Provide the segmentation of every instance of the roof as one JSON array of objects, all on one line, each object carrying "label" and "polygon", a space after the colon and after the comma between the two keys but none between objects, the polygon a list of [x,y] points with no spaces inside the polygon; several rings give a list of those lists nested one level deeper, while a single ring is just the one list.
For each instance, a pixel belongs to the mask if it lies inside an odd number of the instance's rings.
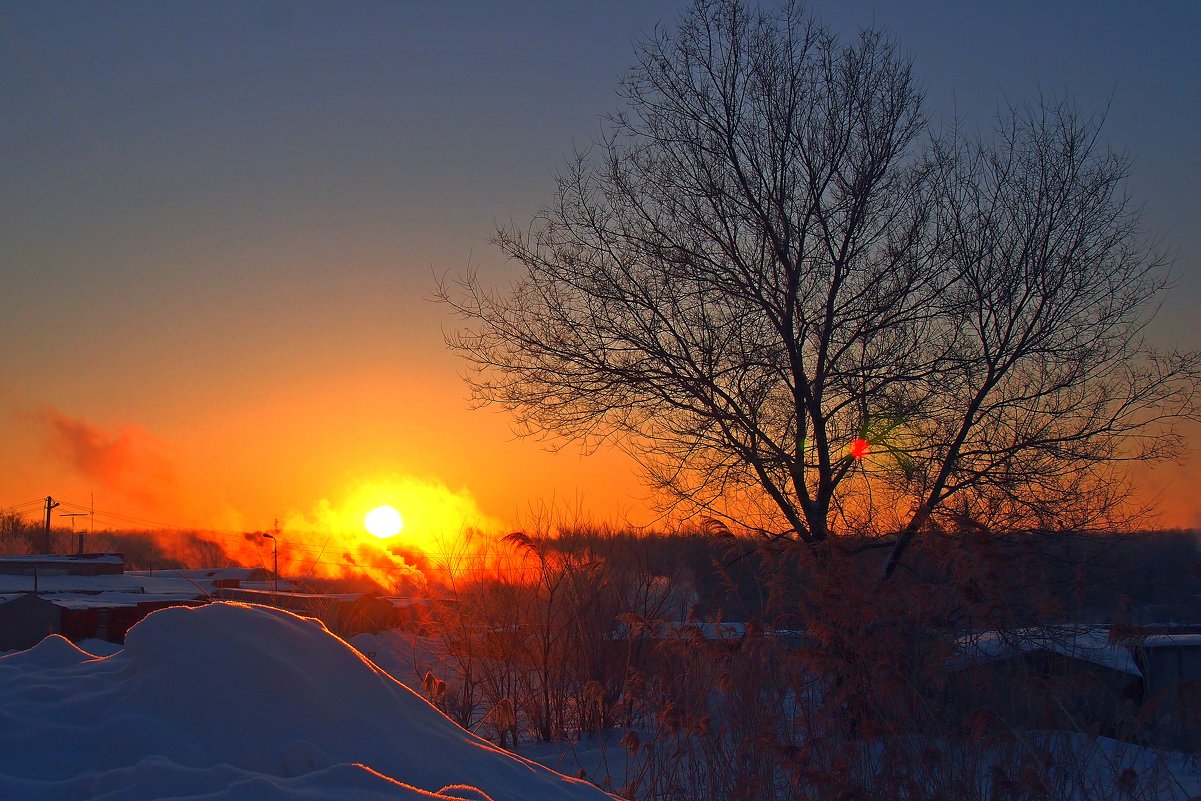
[{"label": "roof", "polygon": [[[615,628],[612,639],[628,639],[633,636],[645,636],[659,640],[687,640],[693,638],[718,641],[729,641],[741,639],[747,634],[748,626],[746,622],[680,621],[650,622],[648,628],[641,628],[622,622]],[[802,634],[798,631],[784,629],[764,628],[759,630],[764,637],[796,637]]]},{"label": "roof", "polygon": [[1129,649],[1123,645],[1110,643],[1107,627],[1085,626],[1056,626],[1050,627],[1021,629],[1010,632],[987,631],[958,638],[958,651],[947,663],[947,667],[954,669],[1011,658],[1016,655],[1042,651],[1052,652],[1071,658],[1089,662],[1113,670],[1138,677],[1142,674]]},{"label": "roof", "polygon": [[[122,574],[82,576],[65,574],[41,575],[37,577],[36,588],[39,593],[61,593],[70,592],[90,594],[102,592],[118,592],[154,594],[185,594],[196,598],[204,595],[211,589],[202,583],[194,583],[186,579],[166,574],[149,575]],[[0,574],[0,594],[32,593],[35,588],[35,577],[31,575]]]},{"label": "roof", "polygon": [[105,592],[95,595],[65,594],[56,594],[42,597],[62,607],[76,609],[93,608],[134,607],[142,604],[153,603],[159,604],[192,601],[196,600],[196,594],[168,594],[154,595],[114,592]]},{"label": "roof", "polygon": [[1196,647],[1201,647],[1201,634],[1190,633],[1188,634],[1160,634],[1150,635],[1144,638],[1141,643],[1143,648]]},{"label": "roof", "polygon": [[385,602],[398,609],[404,609],[418,606],[429,607],[436,603],[439,604],[454,604],[458,603],[458,599],[447,597],[438,598],[422,597],[396,596],[380,596],[380,600]]},{"label": "roof", "polygon": [[190,568],[153,571],[126,571],[132,575],[160,575],[166,572],[179,577],[208,582],[220,580],[258,581],[271,579],[271,571],[261,567],[222,567],[218,568]]},{"label": "roof", "polygon": [[117,592],[104,592],[89,594],[67,592],[65,593],[40,593],[36,595],[29,593],[0,595],[0,605],[23,598],[36,598],[41,601],[66,609],[95,609],[130,608],[149,603],[180,603],[194,601],[199,597],[195,594],[152,594]]},{"label": "roof", "polygon": [[84,575],[119,574],[124,570],[124,556],[117,553],[92,553],[90,554],[45,554],[23,555],[0,555],[0,574],[31,574],[36,572],[43,575],[64,574]]},{"label": "roof", "polygon": [[0,564],[8,563],[19,564],[33,564],[50,563],[77,564],[83,562],[101,564],[124,564],[123,555],[116,553],[90,553],[88,554],[44,554],[22,555],[0,555]]},{"label": "roof", "polygon": [[95,595],[85,595],[69,593],[66,594],[37,595],[43,601],[67,609],[108,609],[120,607],[131,608],[137,604],[129,602],[127,594],[102,593]]},{"label": "roof", "polygon": [[348,593],[309,593],[282,589],[277,592],[270,589],[230,588],[223,587],[215,590],[214,594],[220,597],[235,600],[259,601],[265,603],[275,599],[282,601],[307,602],[327,601],[333,603],[355,603],[369,596],[362,592]]}]

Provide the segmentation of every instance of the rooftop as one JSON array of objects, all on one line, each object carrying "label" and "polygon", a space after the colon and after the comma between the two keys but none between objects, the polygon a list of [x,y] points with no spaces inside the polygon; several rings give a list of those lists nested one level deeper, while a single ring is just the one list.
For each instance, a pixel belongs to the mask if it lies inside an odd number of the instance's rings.
[{"label": "rooftop", "polygon": [[1006,659],[1016,655],[1042,650],[1093,663],[1114,670],[1136,676],[1143,675],[1126,645],[1110,643],[1108,626],[1049,626],[1005,632],[989,631],[958,638],[959,652],[948,661],[949,668],[962,668],[977,664]]}]

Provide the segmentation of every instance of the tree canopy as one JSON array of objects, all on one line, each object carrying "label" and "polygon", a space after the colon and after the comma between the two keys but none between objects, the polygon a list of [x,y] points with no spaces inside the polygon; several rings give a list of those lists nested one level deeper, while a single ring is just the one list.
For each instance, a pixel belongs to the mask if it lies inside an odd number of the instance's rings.
[{"label": "tree canopy", "polygon": [[911,60],[879,29],[841,38],[795,3],[760,11],[733,0],[700,0],[676,22],[641,41],[601,140],[567,164],[553,204],[524,228],[502,228],[495,242],[521,269],[520,279],[498,290],[472,272],[439,291],[466,323],[447,342],[469,360],[474,398],[512,411],[521,430],[592,445],[612,440],[633,453],[666,503],[814,544],[840,532],[895,536],[888,574],[912,537],[931,526],[1081,527],[1110,521],[1122,501],[1121,462],[1169,457],[1180,444],[1173,423],[1197,415],[1198,353],[1155,350],[1143,336],[1168,281],[1167,261],[1141,229],[1139,209],[1124,189],[1130,163],[1103,143],[1100,123],[1059,97],[1006,107],[983,135],[929,125]]}]

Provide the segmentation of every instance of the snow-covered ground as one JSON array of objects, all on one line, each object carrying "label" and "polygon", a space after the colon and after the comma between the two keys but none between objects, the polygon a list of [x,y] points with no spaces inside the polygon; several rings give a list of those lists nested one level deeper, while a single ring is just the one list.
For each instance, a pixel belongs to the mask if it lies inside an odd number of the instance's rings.
[{"label": "snow-covered ground", "polygon": [[[986,788],[992,783],[991,764],[1011,765],[1026,753],[1051,754],[1055,767],[1045,777],[1057,791],[1049,797],[1077,801],[1201,801],[1201,754],[1184,753],[1070,732],[1026,732],[1019,741],[990,753],[970,743],[923,739],[893,744],[913,750],[915,765],[931,745],[948,761],[942,772],[950,776],[953,760],[962,775],[979,771],[974,785]],[[635,731],[644,748],[634,757],[619,742],[626,730],[617,730],[577,740],[545,743],[523,740],[515,749],[522,755],[569,776],[582,775],[601,786],[621,790],[637,777],[645,793],[648,778],[663,766],[670,772],[687,764],[695,777],[710,769],[698,748],[699,763],[688,763],[690,756],[678,753],[679,739],[667,737],[654,756],[645,749],[656,738],[656,731],[644,724]],[[1127,650],[1108,645],[1106,632],[1080,628],[1051,636],[1047,630],[1013,633],[1007,640],[994,634],[977,636],[964,641],[971,648],[951,661],[951,665],[998,658],[1018,648],[1043,647],[1139,675]],[[378,666],[403,683],[418,686],[426,669],[453,680],[455,665],[439,642],[394,629],[376,634],[357,634],[350,642]],[[879,746],[864,746],[869,761],[880,758]],[[1130,785],[1124,789],[1117,782],[1118,776]],[[665,765],[649,764],[662,759]]]},{"label": "snow-covered ground", "polygon": [[[0,657],[0,801],[236,801],[368,801],[452,798],[486,801],[601,801],[612,798],[593,786],[507,752],[465,731],[382,669],[407,679],[436,664],[439,656],[429,643],[394,632],[355,637],[356,649],[327,632],[319,622],[264,607],[222,603],[157,611],[129,631],[125,649],[98,641],[83,641],[82,648],[55,634],[32,649]],[[1034,735],[1030,745],[1057,755],[1051,783],[1057,796],[1067,799],[1151,798],[1176,801],[1201,796],[1201,764],[1197,756],[1153,750],[1102,738],[1047,733]],[[522,744],[522,754],[569,774],[581,772],[609,786],[621,787],[645,765],[632,763],[614,735],[571,744]]]},{"label": "snow-covered ground", "polygon": [[196,608],[172,608],[156,612],[130,630],[124,650],[100,658],[55,635],[30,650],[0,657],[0,798],[9,801],[149,801],[153,799],[359,801],[442,798],[491,799],[495,801],[600,801],[611,798],[599,789],[503,751],[465,731],[315,621],[266,608],[224,602]]}]

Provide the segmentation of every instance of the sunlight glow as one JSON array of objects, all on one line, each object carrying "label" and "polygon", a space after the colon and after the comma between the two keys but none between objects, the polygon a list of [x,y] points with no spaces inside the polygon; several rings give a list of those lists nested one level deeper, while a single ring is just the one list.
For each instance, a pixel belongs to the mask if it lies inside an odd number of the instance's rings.
[{"label": "sunlight glow", "polygon": [[[452,490],[438,479],[393,473],[364,477],[348,475],[341,490],[316,501],[306,513],[291,509],[281,524],[289,549],[281,548],[281,570],[338,578],[364,577],[389,590],[403,585],[406,594],[430,581],[462,573],[466,565],[477,569],[485,552],[507,528],[500,522],[484,514],[467,488]],[[257,560],[260,554],[253,550],[243,558]]]},{"label": "sunlight glow", "polygon": [[370,510],[364,518],[364,524],[367,531],[374,536],[383,539],[393,537],[403,529],[403,521],[398,511],[390,505],[383,505]]},{"label": "sunlight glow", "polygon": [[851,457],[858,461],[863,460],[870,450],[869,442],[862,438],[856,438],[850,443],[849,450]]}]

